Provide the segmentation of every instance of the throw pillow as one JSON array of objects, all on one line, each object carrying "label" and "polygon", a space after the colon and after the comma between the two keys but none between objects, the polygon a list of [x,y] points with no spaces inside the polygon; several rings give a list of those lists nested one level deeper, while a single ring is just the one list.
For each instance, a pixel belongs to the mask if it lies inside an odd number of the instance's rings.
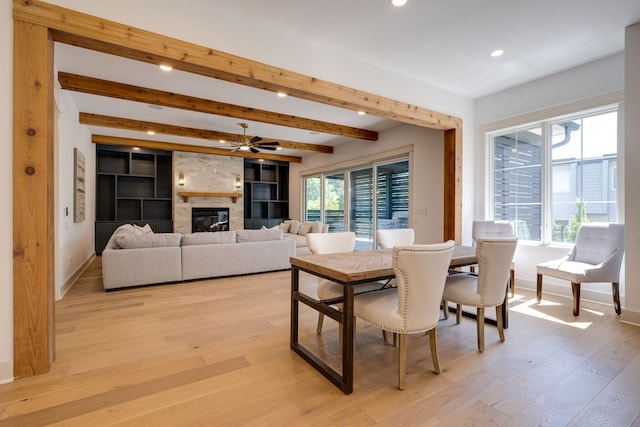
[{"label": "throw pillow", "polygon": [[289,223],[282,223],[277,227],[280,229],[285,233],[289,232],[289,231],[291,224]]},{"label": "throw pillow", "polygon": [[298,235],[305,236],[309,233],[311,232],[312,227],[309,225],[301,225],[298,232]]},{"label": "throw pillow", "polygon": [[295,220],[287,220],[283,223],[288,223],[290,224],[289,233],[294,234],[298,234],[301,223],[299,221]]},{"label": "throw pillow", "polygon": [[149,224],[146,224],[142,227],[139,226],[134,224],[134,232],[137,234],[148,234],[153,233],[153,231],[150,226]]}]

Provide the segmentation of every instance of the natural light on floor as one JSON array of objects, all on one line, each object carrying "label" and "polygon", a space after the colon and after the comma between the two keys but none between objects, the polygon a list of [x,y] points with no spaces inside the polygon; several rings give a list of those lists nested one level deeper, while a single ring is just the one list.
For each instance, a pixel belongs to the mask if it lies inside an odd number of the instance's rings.
[{"label": "natural light on floor", "polygon": [[[546,320],[565,325],[582,329],[588,328],[593,322],[577,321],[568,322],[547,314],[537,309],[539,307],[561,306],[561,303],[543,300],[539,305],[535,298],[524,301],[522,296],[517,294],[509,300],[509,309],[512,311]],[[592,310],[583,310],[598,316],[603,316],[604,313]]]}]

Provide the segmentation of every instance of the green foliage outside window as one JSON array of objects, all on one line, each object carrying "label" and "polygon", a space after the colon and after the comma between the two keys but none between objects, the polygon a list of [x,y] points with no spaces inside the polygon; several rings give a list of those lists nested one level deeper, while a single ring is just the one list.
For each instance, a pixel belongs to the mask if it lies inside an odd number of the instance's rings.
[{"label": "green foliage outside window", "polygon": [[553,241],[571,243],[575,242],[576,235],[579,228],[582,223],[588,223],[589,221],[587,217],[584,201],[578,198],[576,201],[576,212],[570,217],[568,221],[555,220],[553,226]]}]

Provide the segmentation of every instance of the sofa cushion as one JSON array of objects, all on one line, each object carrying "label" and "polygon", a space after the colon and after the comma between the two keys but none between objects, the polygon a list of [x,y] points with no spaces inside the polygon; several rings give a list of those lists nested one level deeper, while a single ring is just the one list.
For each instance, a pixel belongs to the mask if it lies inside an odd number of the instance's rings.
[{"label": "sofa cushion", "polygon": [[236,243],[236,231],[223,231],[219,232],[197,232],[183,235],[181,243],[182,246],[193,245],[215,244],[230,243]]},{"label": "sofa cushion", "polygon": [[302,224],[299,229],[298,234],[298,235],[303,236],[305,236],[312,231],[312,225]]},{"label": "sofa cushion", "polygon": [[309,222],[305,222],[301,225],[310,226],[311,228],[311,233],[321,233],[323,228],[323,223],[319,221],[307,221]]},{"label": "sofa cushion", "polygon": [[283,231],[280,229],[274,230],[269,229],[265,230],[236,230],[236,240],[238,243],[247,242],[253,242],[275,240],[282,240],[284,235]]},{"label": "sofa cushion", "polygon": [[287,239],[294,240],[296,243],[296,248],[305,247],[309,244],[308,243],[306,235],[297,235],[289,234],[289,233],[284,236]]},{"label": "sofa cushion", "polygon": [[290,226],[288,232],[292,234],[298,234],[299,229],[301,224],[299,221],[295,220],[286,220],[282,223],[286,223],[290,224]]},{"label": "sofa cushion", "polygon": [[117,236],[115,240],[120,248],[125,249],[154,248],[152,247],[171,247],[180,246],[182,235],[179,233],[150,233],[148,234],[141,234],[121,235]]}]

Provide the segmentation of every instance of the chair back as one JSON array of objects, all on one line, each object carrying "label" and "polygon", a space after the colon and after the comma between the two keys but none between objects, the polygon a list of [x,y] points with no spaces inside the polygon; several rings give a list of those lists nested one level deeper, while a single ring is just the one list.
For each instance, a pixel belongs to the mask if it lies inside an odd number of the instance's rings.
[{"label": "chair back", "polygon": [[483,238],[487,238],[491,239],[496,238],[514,238],[515,234],[512,225],[509,223],[503,223],[490,220],[474,220],[472,226],[472,235],[473,243],[477,245],[477,240]]},{"label": "chair back", "polygon": [[335,233],[310,233],[306,235],[309,248],[313,254],[326,254],[346,252],[352,252],[355,248],[356,240],[354,232],[337,232]]},{"label": "chair back", "polygon": [[569,259],[573,261],[596,265],[601,263],[615,253],[619,253],[618,272],[624,250],[624,224],[594,223],[585,223],[580,226],[577,234],[574,247],[570,253]]},{"label": "chair back", "polygon": [[396,277],[398,296],[398,315],[402,318],[405,332],[421,331],[435,327],[439,319],[439,311],[449,266],[454,250],[454,241],[449,241],[444,243],[423,245],[399,246],[393,247],[393,266]]},{"label": "chair back", "polygon": [[404,229],[380,229],[376,231],[377,242],[382,249],[389,249],[395,246],[403,246],[412,245],[414,242],[414,229],[410,228]]},{"label": "chair back", "polygon": [[495,239],[478,239],[476,252],[478,263],[478,270],[477,292],[480,296],[484,305],[489,306],[495,306],[500,305],[505,298],[506,287],[509,279],[511,263],[517,246],[517,238],[497,238]]}]

